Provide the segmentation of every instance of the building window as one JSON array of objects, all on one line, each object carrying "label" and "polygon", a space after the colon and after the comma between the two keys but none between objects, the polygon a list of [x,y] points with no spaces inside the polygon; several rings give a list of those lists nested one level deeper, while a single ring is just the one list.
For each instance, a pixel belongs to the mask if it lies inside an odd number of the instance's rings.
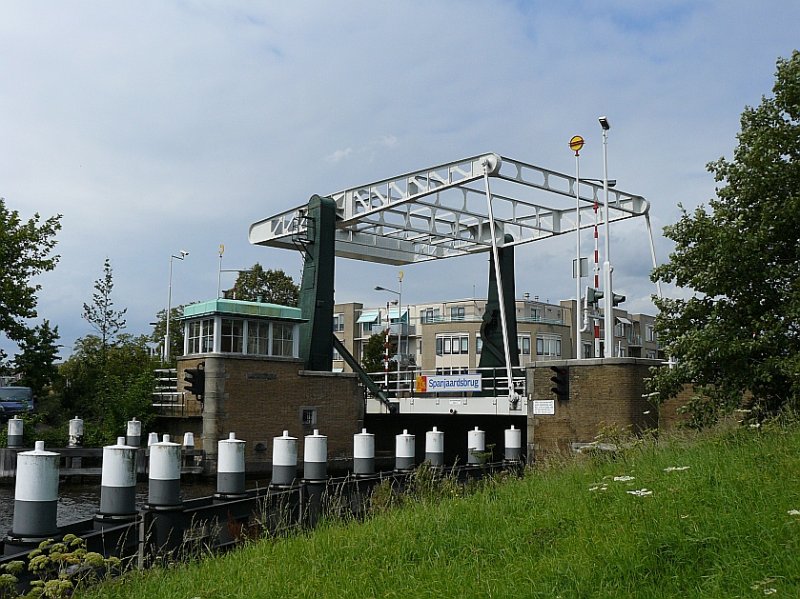
[{"label": "building window", "polygon": [[440,320],[440,308],[427,308],[423,311],[422,311],[420,319],[422,324],[429,323],[434,323]]},{"label": "building window", "polygon": [[227,319],[223,318],[221,321],[221,342],[220,351],[226,353],[243,353],[243,320]]},{"label": "building window", "polygon": [[195,354],[200,353],[201,325],[201,321],[192,321],[188,323],[188,333],[187,337],[188,341],[188,354]]},{"label": "building window", "polygon": [[436,337],[436,355],[457,354],[469,354],[469,335],[442,335]]},{"label": "building window", "polygon": [[269,331],[269,322],[264,322],[251,320],[247,322],[247,353],[253,355],[268,355],[269,343],[268,345]]},{"label": "building window", "polygon": [[585,359],[594,357],[592,355],[592,344],[590,343],[582,343],[582,357]]},{"label": "building window", "polygon": [[458,307],[450,307],[450,315],[451,321],[461,321],[465,320],[465,307],[462,306]]},{"label": "building window", "polygon": [[344,332],[344,314],[333,314],[333,332]]},{"label": "building window", "polygon": [[531,338],[529,335],[517,336],[517,341],[518,353],[522,355],[531,355]]},{"label": "building window", "polygon": [[620,322],[617,322],[614,327],[614,336],[617,337],[625,337],[625,327],[624,323]]},{"label": "building window", "polygon": [[294,325],[276,322],[272,326],[272,350],[271,355],[276,356],[283,356],[290,357],[293,355],[294,343],[294,337],[293,333]]},{"label": "building window", "polygon": [[480,335],[481,334],[477,334],[476,337],[476,354],[480,355],[482,352],[483,340]]},{"label": "building window", "polygon": [[538,356],[547,356],[554,357],[561,356],[561,339],[559,336],[551,335],[537,335],[536,342],[536,350]]},{"label": "building window", "polygon": [[213,353],[214,319],[203,319],[188,322],[188,329],[187,350],[189,354],[208,353]]},{"label": "building window", "polygon": [[540,321],[542,317],[541,315],[541,311],[540,307],[536,306],[537,307],[531,307],[531,317],[534,322]]},{"label": "building window", "polygon": [[653,325],[646,325],[646,341],[650,342],[654,342],[656,341],[656,337],[655,328]]},{"label": "building window", "polygon": [[315,426],[317,423],[317,408],[305,408],[301,408],[301,422],[302,426]]}]

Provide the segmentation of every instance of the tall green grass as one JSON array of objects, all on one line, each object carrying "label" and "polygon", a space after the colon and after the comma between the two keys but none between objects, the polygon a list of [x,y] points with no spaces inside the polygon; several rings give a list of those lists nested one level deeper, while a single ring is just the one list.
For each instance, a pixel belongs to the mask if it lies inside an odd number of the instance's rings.
[{"label": "tall green grass", "polygon": [[209,599],[219,597],[545,597],[549,598],[630,597],[800,597],[800,516],[791,512],[800,509],[800,426],[775,426],[758,429],[737,428],[699,437],[674,437],[668,440],[643,442],[613,458],[584,459],[533,472],[521,480],[490,484],[468,497],[435,501],[418,500],[360,522],[328,522],[304,536],[260,542],[223,556],[166,569],[134,574],[86,592],[85,597],[165,597]]}]

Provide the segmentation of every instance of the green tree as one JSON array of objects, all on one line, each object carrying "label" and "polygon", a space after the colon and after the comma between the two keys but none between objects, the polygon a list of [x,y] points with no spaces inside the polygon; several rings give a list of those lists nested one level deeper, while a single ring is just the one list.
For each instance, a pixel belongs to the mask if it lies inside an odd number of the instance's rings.
[{"label": "green tree", "polygon": [[[370,336],[364,348],[362,360],[362,367],[369,373],[384,372],[384,360],[386,339],[385,334],[382,332]],[[389,349],[389,355],[392,356],[396,353],[395,344],[390,341],[392,345]],[[389,361],[389,370],[393,372],[396,368],[396,361]]]},{"label": "green tree", "polygon": [[707,165],[718,184],[717,197],[690,213],[684,209],[678,222],[665,228],[665,235],[676,243],[668,262],[654,270],[652,280],[670,282],[694,292],[690,298],[655,300],[660,313],[656,327],[667,354],[676,359],[675,367],[661,369],[653,378],[653,386],[662,399],[673,395],[685,384],[692,383],[699,394],[690,407],[694,408],[697,424],[713,421],[720,411],[741,405],[744,394],[751,394],[756,415],[772,413],[784,406],[796,406],[800,387],[800,161],[800,54],[796,50],[789,59],[779,59],[772,98],[763,97],[759,106],[745,108],[732,162],[722,158]]},{"label": "green tree", "polygon": [[157,366],[157,360],[150,355],[148,336],[133,337],[127,334],[120,334],[113,345],[104,347],[101,337],[88,335],[76,341],[72,356],[61,365],[59,381],[62,404],[67,416],[79,415],[86,420],[86,442],[101,444],[112,442],[125,431],[125,422],[135,417],[143,422],[143,427],[153,420],[152,395],[154,384],[154,370]]},{"label": "green tree", "polygon": [[4,198],[0,198],[0,331],[10,339],[16,341],[24,339],[29,329],[24,321],[36,317],[37,294],[41,286],[30,282],[34,276],[52,270],[58,262],[59,256],[50,254],[56,244],[55,233],[61,229],[60,214],[41,222],[38,212],[33,218],[23,222],[17,211],[7,209]]},{"label": "green tree", "polygon": [[239,274],[233,288],[226,292],[226,297],[247,301],[258,301],[288,306],[297,306],[299,299],[299,287],[294,283],[293,279],[282,270],[265,269],[257,262],[252,268]]},{"label": "green tree", "polygon": [[[184,305],[181,305],[170,309],[170,350],[168,354],[174,363],[175,357],[183,355],[184,343],[184,330],[182,324],[179,319],[183,316]],[[153,325],[153,331],[150,337],[151,341],[156,344],[164,344],[166,333],[166,309],[161,309],[156,316],[156,321]]]},{"label": "green tree", "polygon": [[57,342],[59,341],[58,327],[51,328],[48,320],[44,320],[42,324],[33,328],[19,344],[21,352],[13,359],[16,372],[21,375],[20,385],[31,387],[35,396],[41,398],[45,390],[58,376],[58,368],[56,363],[60,346]]},{"label": "green tree", "polygon": [[115,310],[111,296],[113,289],[113,273],[109,259],[107,257],[104,262],[104,272],[103,277],[95,281],[92,303],[88,304],[84,303],[82,317],[90,323],[100,336],[103,350],[107,348],[121,330],[125,328],[126,322],[123,317],[128,309]]}]

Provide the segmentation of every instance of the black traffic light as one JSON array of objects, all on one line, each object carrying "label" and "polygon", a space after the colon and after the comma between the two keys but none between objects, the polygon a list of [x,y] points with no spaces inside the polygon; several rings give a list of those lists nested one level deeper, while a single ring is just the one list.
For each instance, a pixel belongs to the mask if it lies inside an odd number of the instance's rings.
[{"label": "black traffic light", "polygon": [[587,296],[587,303],[591,305],[597,306],[602,298],[604,297],[604,293],[601,290],[589,287],[587,287],[586,298]]},{"label": "black traffic light", "polygon": [[569,370],[565,367],[550,366],[550,370],[554,373],[550,379],[553,384],[551,390],[559,400],[569,400]]},{"label": "black traffic light", "polygon": [[205,382],[204,363],[200,363],[196,369],[186,369],[184,372],[184,379],[186,383],[185,390],[196,396],[197,399],[202,402],[205,389]]},{"label": "black traffic light", "polygon": [[618,305],[626,300],[626,296],[617,294],[612,294],[612,303],[613,307]]}]

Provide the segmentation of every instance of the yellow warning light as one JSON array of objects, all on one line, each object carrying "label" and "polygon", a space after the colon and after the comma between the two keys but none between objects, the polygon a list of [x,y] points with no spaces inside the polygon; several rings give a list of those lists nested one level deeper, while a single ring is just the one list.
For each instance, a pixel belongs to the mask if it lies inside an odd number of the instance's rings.
[{"label": "yellow warning light", "polygon": [[577,155],[584,145],[584,138],[578,135],[575,135],[570,139],[569,144],[570,149],[574,151]]}]

